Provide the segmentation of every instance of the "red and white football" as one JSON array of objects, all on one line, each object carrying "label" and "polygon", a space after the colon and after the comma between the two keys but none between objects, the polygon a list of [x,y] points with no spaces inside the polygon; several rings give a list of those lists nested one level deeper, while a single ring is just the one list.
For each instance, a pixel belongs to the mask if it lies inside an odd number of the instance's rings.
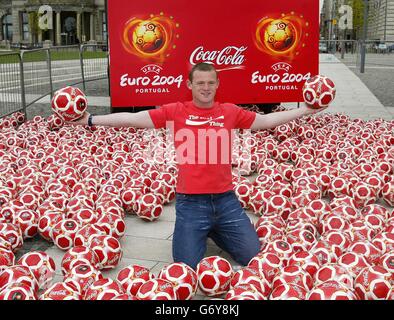
[{"label": "red and white football", "polygon": [[173,284],[167,280],[161,279],[152,279],[142,284],[137,293],[136,297],[141,300],[177,300],[177,295]]},{"label": "red and white football", "polygon": [[87,99],[84,93],[80,89],[75,87],[68,86],[55,92],[52,99],[51,104],[52,109],[59,117],[65,121],[71,121],[76,120],[82,117],[86,109],[88,104]]},{"label": "red and white football", "polygon": [[54,277],[56,269],[55,263],[52,257],[49,256],[46,252],[40,251],[33,251],[24,254],[17,262],[18,265],[22,265],[28,267],[37,280],[40,289],[44,290],[48,288],[52,281]]},{"label": "red and white football", "polygon": [[196,269],[198,277],[198,281],[200,289],[208,296],[218,296],[225,293],[229,290],[230,286],[230,282],[233,275],[233,270],[231,264],[225,259],[221,257],[217,256],[210,256],[202,259],[198,264]]},{"label": "red and white football", "polygon": [[154,278],[153,274],[151,273],[149,269],[143,266],[138,265],[134,264],[135,265],[130,265],[120,270],[117,275],[116,279],[122,286],[124,291],[128,294],[135,297],[137,293],[142,284]]},{"label": "red and white football", "polygon": [[162,268],[158,276],[160,278],[169,281],[173,284],[179,300],[188,300],[192,299],[195,294],[197,290],[198,284],[198,278],[196,272],[190,267],[184,263],[176,262]]},{"label": "red and white football", "polygon": [[336,94],[336,90],[335,85],[333,81],[327,77],[322,75],[317,75],[312,77],[306,81],[303,87],[303,97],[305,102],[310,106],[317,109],[328,106],[334,99]]}]

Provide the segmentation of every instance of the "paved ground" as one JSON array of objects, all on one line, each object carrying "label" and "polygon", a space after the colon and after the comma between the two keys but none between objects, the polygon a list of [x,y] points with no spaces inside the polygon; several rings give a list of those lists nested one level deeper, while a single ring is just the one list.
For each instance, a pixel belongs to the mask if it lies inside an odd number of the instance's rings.
[{"label": "paved ground", "polygon": [[[342,112],[354,118],[359,117],[366,120],[377,118],[381,118],[389,120],[394,118],[394,108],[384,106],[379,100],[368,88],[357,75],[335,57],[329,54],[321,54],[320,59],[319,72],[331,78],[334,82],[336,84],[337,92],[336,98],[328,110],[330,112]],[[388,83],[384,92],[393,92]]]},{"label": "paved ground", "polygon": [[378,99],[386,107],[394,107],[394,94],[393,90],[394,76],[394,52],[387,54],[367,54],[366,59],[365,72],[360,74],[360,66],[356,56],[347,54],[342,61],[339,54],[336,55],[339,60],[347,66],[351,71],[355,73],[368,88]]},{"label": "paved ground", "polygon": [[[126,223],[127,227],[125,236],[120,240],[124,251],[123,259],[117,268],[103,274],[108,277],[115,278],[120,269],[130,264],[140,264],[150,268],[153,273],[157,274],[162,267],[172,261],[171,246],[175,217],[174,203],[166,206],[162,215],[158,221],[148,223],[134,216],[126,216]],[[321,55],[320,73],[328,76],[333,79],[337,87],[337,96],[329,111],[334,113],[341,112],[347,114],[353,118],[358,117],[367,120],[378,118],[394,119],[394,108],[383,105],[379,100],[357,76],[356,74],[331,55]],[[89,110],[94,113],[108,113],[109,98],[105,97],[107,88],[104,82],[93,84],[87,91],[90,105]],[[29,250],[45,250],[54,258],[57,266],[57,273],[55,281],[62,281],[60,265],[64,252],[44,241],[39,239],[34,239],[26,242],[24,247],[18,256]],[[47,100],[28,109],[30,118],[36,114],[47,115],[51,114]],[[229,256],[210,241],[206,255],[220,255],[230,260],[236,266]],[[249,217],[254,222],[258,220],[256,216],[248,212]],[[206,299],[204,295],[198,294],[195,299]],[[385,91],[389,92],[389,83]],[[101,92],[103,97],[99,97]],[[294,106],[296,104],[288,104]]]}]

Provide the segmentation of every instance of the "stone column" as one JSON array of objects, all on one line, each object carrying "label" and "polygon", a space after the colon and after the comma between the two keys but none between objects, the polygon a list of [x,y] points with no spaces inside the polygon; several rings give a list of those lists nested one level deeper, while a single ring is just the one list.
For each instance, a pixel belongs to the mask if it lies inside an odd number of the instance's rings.
[{"label": "stone column", "polygon": [[42,43],[42,31],[40,28],[38,31],[38,40],[37,38],[38,43]]},{"label": "stone column", "polygon": [[18,9],[17,8],[13,8],[12,11],[12,28],[13,32],[12,39],[6,39],[13,43],[18,43],[21,41],[20,26],[21,25],[20,18],[20,13]]},{"label": "stone column", "polygon": [[[0,22],[2,21],[1,18],[2,18],[6,15],[6,11],[2,9],[0,9]],[[0,41],[4,40],[3,29],[1,24],[0,27]]]},{"label": "stone column", "polygon": [[90,15],[90,40],[95,40],[95,15],[96,14],[92,13]]},{"label": "stone column", "polygon": [[61,12],[56,12],[56,45],[61,45]]},{"label": "stone column", "polygon": [[102,11],[98,10],[97,11],[97,16],[96,23],[97,21],[97,26],[96,31],[97,29],[96,38],[99,42],[101,42],[103,41],[102,32],[103,32],[102,27]]},{"label": "stone column", "polygon": [[82,43],[81,34],[81,12],[77,12],[77,37],[80,43],[81,41]]}]

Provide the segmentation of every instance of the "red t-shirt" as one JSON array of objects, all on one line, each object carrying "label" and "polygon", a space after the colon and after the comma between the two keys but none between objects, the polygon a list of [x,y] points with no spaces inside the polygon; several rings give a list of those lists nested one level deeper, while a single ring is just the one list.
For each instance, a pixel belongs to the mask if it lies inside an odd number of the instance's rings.
[{"label": "red t-shirt", "polygon": [[179,170],[176,190],[180,193],[193,194],[221,193],[232,190],[231,151],[233,129],[249,129],[255,120],[256,114],[230,103],[216,103],[209,109],[196,107],[193,101],[182,103],[178,102],[165,105],[158,109],[148,110],[155,128],[169,128],[173,132],[174,144],[176,149],[177,161]]}]

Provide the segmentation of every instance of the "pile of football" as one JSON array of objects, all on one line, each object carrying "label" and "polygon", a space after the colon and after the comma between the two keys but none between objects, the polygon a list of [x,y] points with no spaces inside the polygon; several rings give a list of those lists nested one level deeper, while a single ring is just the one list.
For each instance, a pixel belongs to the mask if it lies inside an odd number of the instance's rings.
[{"label": "pile of football", "polygon": [[[128,215],[135,215],[147,222],[159,220],[165,205],[174,200],[177,175],[174,146],[165,129],[151,130],[130,128],[76,127],[61,124],[55,116],[47,118],[37,116],[27,122],[21,113],[0,119],[0,299],[192,299],[197,293],[211,297],[229,299],[393,299],[394,225],[394,121],[352,119],[342,114],[318,114],[302,118],[269,130],[239,133],[235,138],[232,161],[234,190],[244,208],[255,215],[255,227],[261,243],[261,251],[244,267],[237,271],[224,257],[205,257],[194,270],[184,264],[176,263],[166,266],[156,276],[143,266],[131,265],[118,271],[116,279],[105,278],[105,271],[116,268],[123,257],[121,242],[126,226],[125,220]],[[20,255],[24,240],[38,236],[58,246],[64,253],[61,265],[55,266],[53,259],[44,252],[35,251]],[[63,275],[63,282],[52,283],[56,269]]]},{"label": "pile of football", "polygon": [[[342,114],[323,114],[302,118],[266,131],[239,134],[235,142],[236,151],[233,155],[233,164],[235,171],[233,178],[234,189],[243,207],[257,215],[255,225],[261,244],[261,252],[249,264],[259,270],[262,278],[267,280],[271,289],[268,299],[392,299],[394,246],[394,121],[352,119]],[[251,175],[249,180],[242,175]]]},{"label": "pile of football", "polygon": [[[31,279],[32,289],[25,297],[38,297],[38,290],[43,290],[52,281],[53,263],[43,261],[42,252],[27,260],[29,265],[23,267],[24,271],[19,273],[19,252],[25,240],[39,236],[52,243],[65,252],[64,264],[60,266],[65,277],[90,284],[92,280],[100,280],[100,272],[116,268],[121,260],[123,255],[121,240],[125,233],[125,215],[135,215],[147,222],[155,221],[162,215],[164,205],[174,200],[177,169],[171,160],[175,155],[165,142],[165,131],[137,130],[133,128],[122,129],[98,127],[74,127],[58,122],[59,118],[53,115],[47,118],[36,116],[31,120],[26,121],[23,114],[16,113],[0,120],[0,270],[3,281],[0,285],[1,298],[4,289],[8,293],[8,286],[17,283],[16,277],[26,278],[26,267],[37,266],[43,263],[52,271],[45,273],[46,279]],[[69,280],[65,290],[70,290],[74,281]],[[80,294],[85,293],[82,283]],[[17,275],[13,276],[15,266]],[[63,290],[57,286],[54,290]]]}]

